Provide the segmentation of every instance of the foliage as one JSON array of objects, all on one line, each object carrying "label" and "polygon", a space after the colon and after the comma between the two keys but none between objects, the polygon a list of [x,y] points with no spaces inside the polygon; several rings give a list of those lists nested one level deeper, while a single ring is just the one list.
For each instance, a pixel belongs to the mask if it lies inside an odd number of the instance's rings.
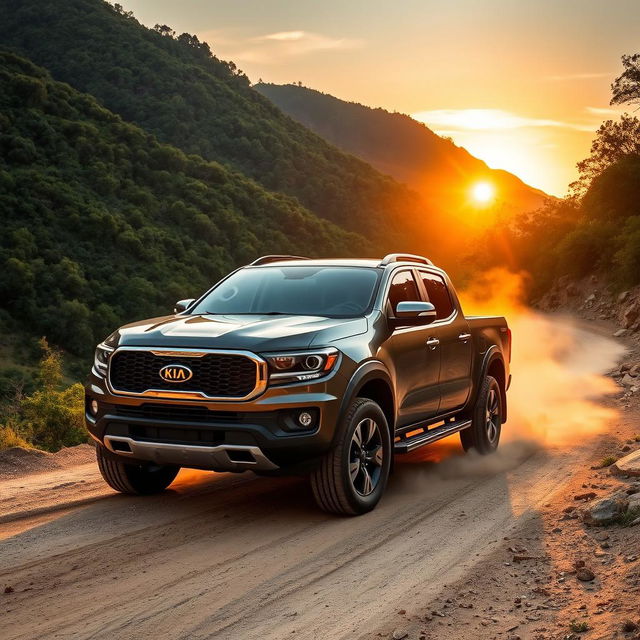
[{"label": "foliage", "polygon": [[612,97],[611,104],[615,105],[620,104],[637,104],[640,100],[640,54],[634,54],[630,55],[622,55],[623,73],[615,80],[612,86]]},{"label": "foliage", "polygon": [[580,621],[575,619],[570,622],[569,628],[572,632],[577,633],[582,633],[590,630],[590,624],[586,621]]},{"label": "foliage", "polygon": [[[368,250],[369,242],[309,213],[294,199],[267,191],[252,181],[217,164],[157,142],[154,137],[101,107],[95,100],[51,79],[45,71],[11,53],[0,53],[0,215],[4,223],[0,241],[0,301],[11,318],[33,334],[46,336],[75,355],[89,356],[94,345],[124,321],[167,313],[177,299],[197,295],[230,270],[264,253],[351,254]],[[30,109],[24,108],[25,95],[33,98]]]},{"label": "foliage", "polygon": [[66,388],[59,389],[62,378],[62,358],[59,352],[50,348],[44,338],[41,342],[43,353],[39,369],[39,385],[36,391],[27,396],[17,395],[10,406],[5,408],[3,422],[0,426],[0,447],[33,445],[38,448],[50,451],[56,451],[63,447],[76,445],[86,441],[87,435],[84,425],[84,389],[78,382]]},{"label": "foliage", "polygon": [[[314,213],[377,241],[377,250],[417,250],[419,242],[430,242],[423,222],[428,214],[412,192],[353,156],[346,155],[288,117],[251,87],[246,76],[231,62],[220,61],[198,37],[185,33],[177,35],[165,24],[149,30],[135,20],[131,13],[100,0],[0,0],[3,28],[0,34],[0,45],[8,46],[48,69],[53,77],[97,98],[104,107],[155,135],[160,140],[184,151],[226,165],[260,182],[265,188],[289,194]],[[175,173],[186,160],[175,149],[160,147],[154,154],[140,150],[143,161],[157,165],[157,169]],[[26,163],[35,154],[34,141],[27,136],[13,139],[10,152],[14,161]],[[118,191],[118,182],[104,175],[98,160],[90,169],[98,189],[107,198]],[[19,87],[20,95],[36,106],[45,98],[37,81],[28,78]],[[79,127],[73,133],[80,154],[88,152],[92,129]],[[133,252],[142,250],[130,237],[124,237]],[[127,134],[119,139],[119,147],[130,143]],[[287,232],[294,237],[298,229],[292,224]],[[206,233],[215,235],[217,230],[211,227]]]},{"label": "foliage", "polygon": [[617,518],[616,523],[623,527],[627,527],[632,525],[636,520],[640,519],[640,507],[633,507],[635,508],[628,509]]},{"label": "foliage", "polygon": [[600,461],[597,466],[597,468],[605,468],[610,466],[616,462],[618,458],[612,455],[608,455],[608,456],[603,457]]},{"label": "foliage", "polygon": [[0,451],[14,447],[30,448],[29,444],[25,439],[18,435],[12,427],[3,425],[0,424]]},{"label": "foliage", "polygon": [[603,123],[598,130],[591,146],[590,155],[585,159],[577,164],[579,179],[570,186],[574,195],[581,196],[586,192],[592,183],[604,170],[627,156],[640,154],[640,119],[624,114],[619,121],[608,120]]}]

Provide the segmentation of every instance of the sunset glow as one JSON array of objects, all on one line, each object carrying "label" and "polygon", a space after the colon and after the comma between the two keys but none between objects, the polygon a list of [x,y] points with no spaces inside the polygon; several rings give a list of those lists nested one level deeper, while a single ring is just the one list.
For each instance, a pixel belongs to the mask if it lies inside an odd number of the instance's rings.
[{"label": "sunset glow", "polygon": [[[582,3],[579,13],[571,4],[548,0],[528,3],[488,0],[484,3],[468,0],[439,4],[436,12],[431,3],[410,3],[410,9],[399,11],[394,3],[372,0],[367,5],[329,0],[321,6],[313,3],[266,3],[250,0],[243,3],[184,1],[180,3],[124,0],[125,9],[134,11],[138,19],[151,26],[159,22],[171,25],[179,32],[187,31],[210,43],[217,57],[234,61],[252,80],[284,84],[297,82],[346,100],[411,115],[440,135],[448,137],[493,168],[508,170],[531,185],[557,196],[565,196],[569,183],[577,178],[576,163],[588,156],[593,135],[605,118],[618,116],[609,106],[611,82],[616,78],[620,56],[637,46],[638,19],[632,19],[631,2]],[[540,34],[545,34],[545,47],[540,49]],[[595,39],[584,34],[601,34]]]}]

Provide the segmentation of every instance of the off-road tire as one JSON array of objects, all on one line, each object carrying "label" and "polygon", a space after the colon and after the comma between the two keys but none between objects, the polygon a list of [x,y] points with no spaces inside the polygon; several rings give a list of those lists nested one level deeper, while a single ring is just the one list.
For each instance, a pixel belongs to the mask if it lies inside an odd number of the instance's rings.
[{"label": "off-road tire", "polygon": [[97,445],[96,451],[98,466],[102,476],[109,486],[115,490],[125,494],[148,495],[162,492],[172,483],[181,467],[171,465],[135,464],[117,460],[110,456],[102,445]]},{"label": "off-road tire", "polygon": [[[333,448],[324,456],[319,466],[311,473],[311,487],[318,506],[325,511],[342,515],[359,515],[370,511],[376,506],[383,494],[387,483],[393,451],[389,427],[383,411],[376,402],[365,398],[356,398],[351,405],[338,426]],[[365,448],[360,449],[364,459],[354,461],[354,447],[357,448],[355,432],[357,428],[360,433],[377,429],[377,435],[371,441],[371,451],[376,450],[374,463],[372,454],[368,463]],[[372,480],[375,472],[376,482],[371,492],[363,495],[356,488],[357,481],[367,476]],[[360,464],[361,468],[356,474],[356,480],[351,480],[355,464]],[[375,468],[373,474],[367,471],[367,463]],[[378,466],[378,454],[381,447],[381,460]]]},{"label": "off-road tire", "polygon": [[491,376],[485,376],[472,413],[472,426],[460,432],[461,443],[465,451],[472,449],[483,455],[494,452],[498,447],[501,431],[503,410],[502,403],[502,395],[498,381]]}]

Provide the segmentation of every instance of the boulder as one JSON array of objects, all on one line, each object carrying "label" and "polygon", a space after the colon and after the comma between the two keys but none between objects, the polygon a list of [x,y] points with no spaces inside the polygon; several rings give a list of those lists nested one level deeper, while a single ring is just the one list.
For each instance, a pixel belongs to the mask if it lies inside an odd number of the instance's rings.
[{"label": "boulder", "polygon": [[634,452],[618,460],[610,466],[610,472],[617,475],[640,476],[640,448]]},{"label": "boulder", "polygon": [[627,329],[631,327],[636,321],[640,315],[640,308],[636,302],[628,307],[625,311],[623,315],[623,328]]},{"label": "boulder", "polygon": [[640,364],[634,364],[628,371],[629,375],[633,376],[631,377],[636,377],[640,376]]},{"label": "boulder", "polygon": [[636,510],[640,511],[640,493],[636,493],[629,496],[629,498],[627,510],[630,511],[636,511]]},{"label": "boulder", "polygon": [[622,329],[617,330],[613,335],[613,337],[615,337],[619,338],[625,336],[627,333],[627,329],[622,328]]},{"label": "boulder", "polygon": [[624,303],[627,299],[629,295],[629,291],[625,291],[620,293],[617,299],[617,302],[620,304]]},{"label": "boulder", "polygon": [[625,374],[620,381],[622,385],[628,387],[632,387],[636,385],[636,379],[630,376],[629,373],[625,373]]},{"label": "boulder", "polygon": [[603,526],[611,523],[626,511],[629,501],[627,496],[623,494],[615,494],[609,497],[601,499],[593,503],[588,510],[583,511],[583,520],[586,524],[594,526]]}]

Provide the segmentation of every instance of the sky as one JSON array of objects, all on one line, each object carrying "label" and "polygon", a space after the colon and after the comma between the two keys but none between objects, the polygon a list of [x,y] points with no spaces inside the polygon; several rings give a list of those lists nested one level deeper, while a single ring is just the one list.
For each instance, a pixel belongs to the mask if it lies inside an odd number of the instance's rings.
[{"label": "sky", "polygon": [[611,81],[621,72],[620,55],[640,51],[640,0],[294,0],[120,0],[144,25],[167,24],[179,33],[187,31],[208,42],[217,57],[235,62],[253,82],[298,83],[344,99],[411,115],[442,135],[448,136],[493,167],[513,172],[528,183],[556,196],[566,195],[568,184],[577,177],[575,163],[587,156],[594,133],[604,119],[617,118],[624,109],[609,107]]}]

